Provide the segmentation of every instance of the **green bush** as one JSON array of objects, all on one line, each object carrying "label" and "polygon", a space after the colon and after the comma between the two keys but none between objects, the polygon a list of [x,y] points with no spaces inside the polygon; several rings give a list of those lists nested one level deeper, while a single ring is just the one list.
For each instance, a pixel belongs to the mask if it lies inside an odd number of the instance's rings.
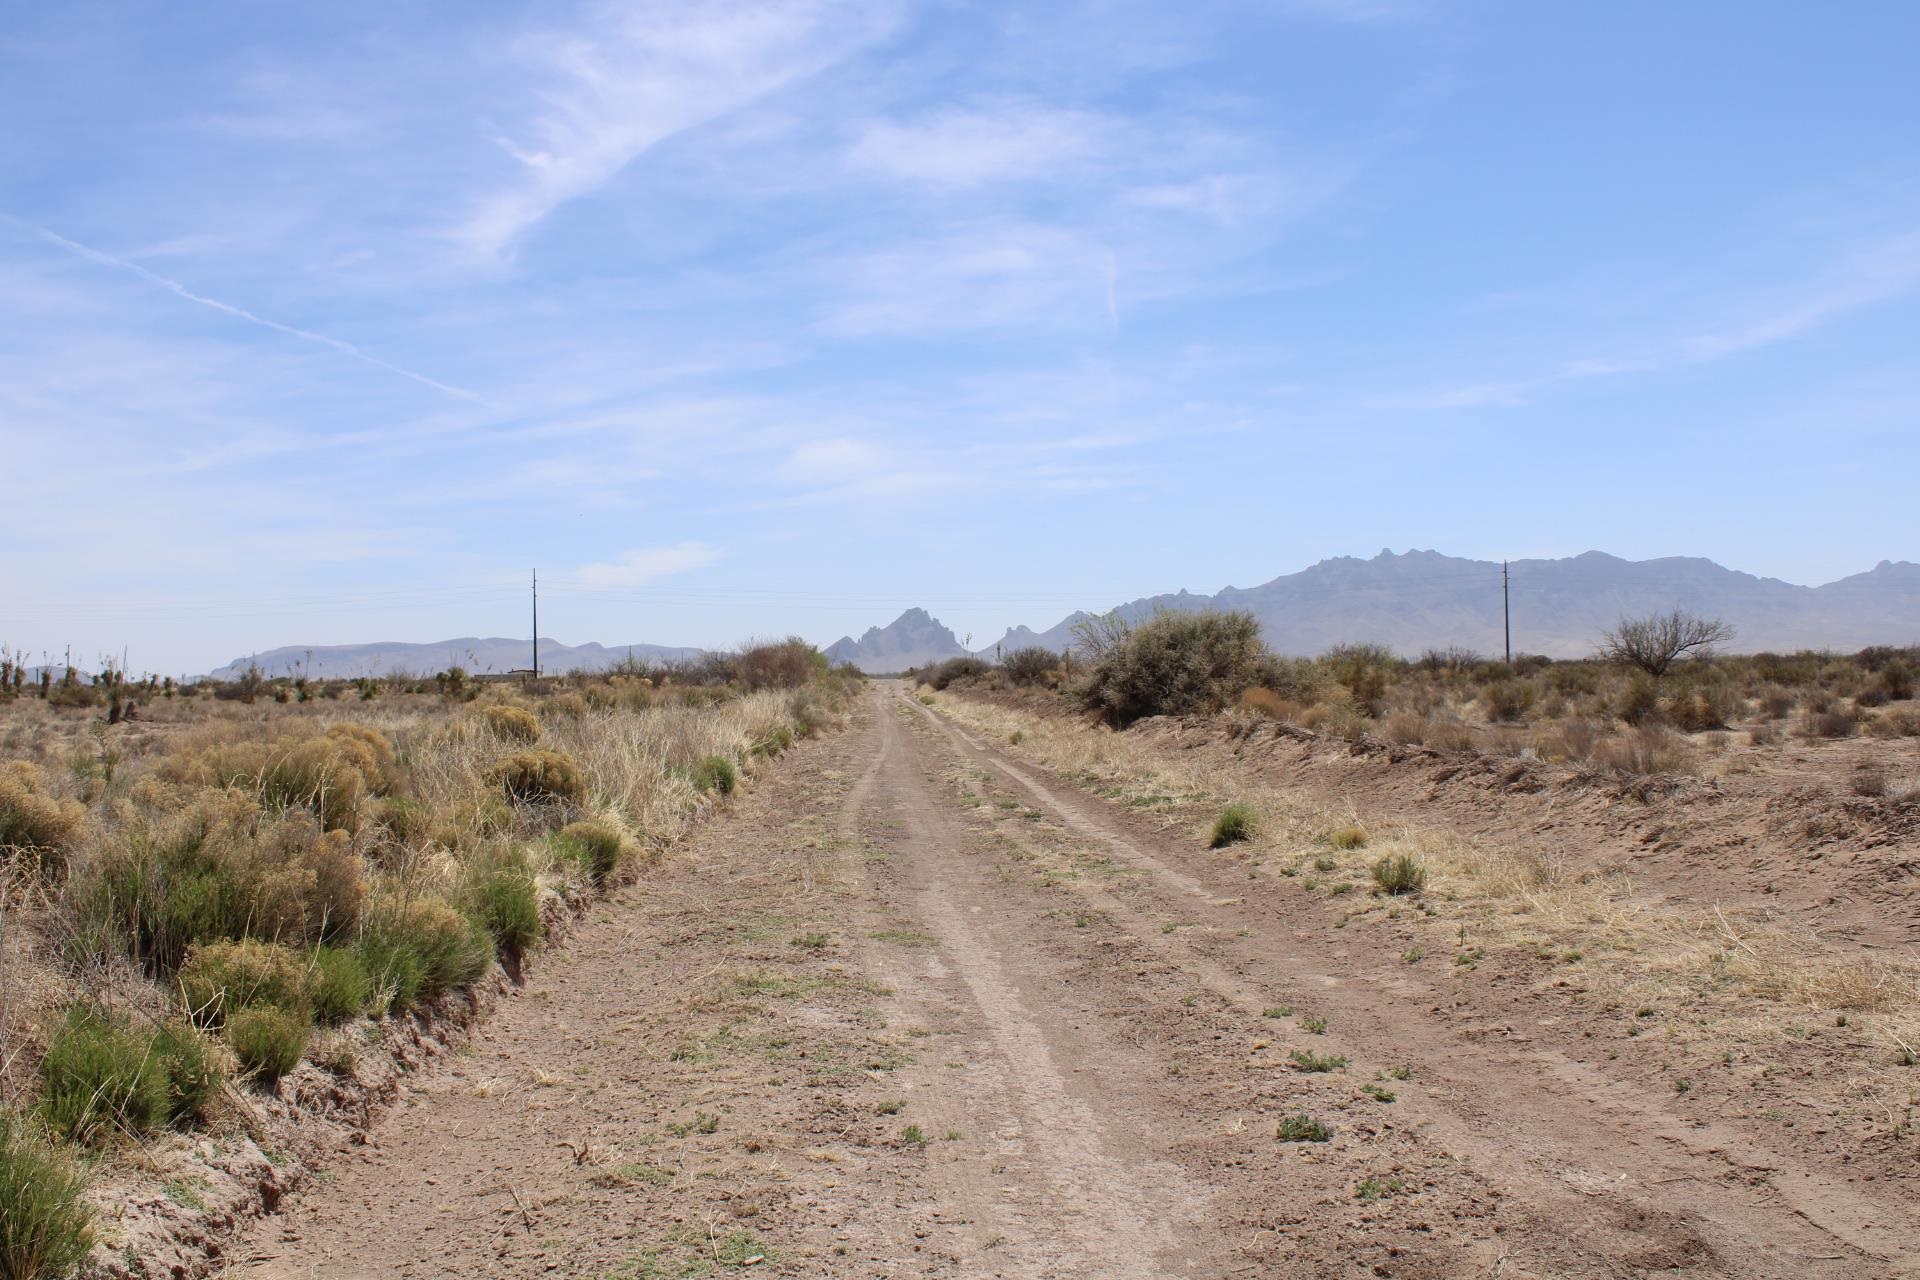
[{"label": "green bush", "polygon": [[1501,722],[1521,722],[1537,700],[1537,688],[1532,682],[1517,680],[1497,680],[1488,685],[1481,693],[1491,719]]},{"label": "green bush", "polygon": [[391,992],[387,1006],[397,1013],[419,1001],[473,985],[491,966],[495,953],[494,941],[484,927],[443,902],[425,899],[391,900],[375,905],[360,946],[361,956],[380,993]]},{"label": "green bush", "polygon": [[502,739],[522,743],[531,743],[540,737],[541,727],[537,718],[530,712],[522,708],[505,705],[488,705],[479,710],[480,719],[491,733]]},{"label": "green bush", "polygon": [[301,955],[285,945],[254,940],[208,943],[193,949],[176,976],[187,1015],[200,1026],[217,1027],[238,1010],[261,1006],[276,1007],[308,1018],[312,1000],[308,970]]},{"label": "green bush", "polygon": [[158,977],[170,976],[196,943],[251,938],[314,943],[352,932],[358,925],[367,893],[363,864],[345,831],[324,831],[306,814],[263,815],[252,795],[213,793],[198,797],[180,811],[157,816],[144,815],[75,877],[68,897],[77,936],[95,948],[122,950]]},{"label": "green bush", "polygon": [[619,832],[607,824],[593,821],[578,821],[568,825],[551,838],[553,846],[560,855],[576,865],[594,884],[603,884],[614,874],[626,857],[626,842]]},{"label": "green bush", "polygon": [[50,1128],[76,1142],[90,1145],[117,1128],[136,1134],[153,1131],[165,1123],[171,1106],[166,1068],[154,1051],[150,1037],[139,1034],[119,1020],[91,1008],[74,1007],[52,1037],[41,1065],[42,1091],[39,1107]]},{"label": "green bush", "polygon": [[917,675],[918,681],[938,690],[944,690],[957,680],[976,678],[990,670],[989,664],[977,658],[965,656],[950,659],[920,671]]},{"label": "green bush", "polygon": [[225,1072],[218,1057],[203,1034],[188,1022],[174,1021],[163,1025],[152,1037],[151,1052],[160,1063],[167,1080],[169,1119],[176,1123],[205,1119],[224,1079]]},{"label": "green bush", "polygon": [[372,991],[371,1001],[377,1009],[390,1013],[400,1013],[411,1007],[419,998],[426,979],[426,962],[419,952],[404,942],[384,936],[369,936],[355,950],[369,978]]},{"label": "green bush", "polygon": [[263,1005],[238,1010],[228,1021],[225,1036],[242,1066],[255,1080],[270,1083],[275,1082],[293,1070],[304,1056],[311,1028],[307,1019],[270,1006]]},{"label": "green bush", "polygon": [[1217,849],[1252,839],[1257,825],[1257,814],[1249,805],[1235,801],[1224,807],[1213,825],[1210,838],[1210,847]]},{"label": "green bush", "polygon": [[1220,711],[1256,682],[1266,658],[1257,621],[1246,612],[1159,613],[1139,627],[1121,630],[1094,659],[1077,691],[1085,704],[1119,727],[1151,715],[1211,714]]},{"label": "green bush", "polygon": [[373,998],[373,980],[359,951],[324,946],[315,949],[310,955],[308,965],[308,988],[314,1019],[322,1025],[336,1025],[365,1013]]},{"label": "green bush", "polygon": [[69,1274],[85,1259],[94,1241],[90,1212],[82,1198],[86,1179],[76,1163],[35,1134],[24,1119],[0,1107],[0,1276],[7,1280],[49,1280]]},{"label": "green bush", "polygon": [[1379,859],[1371,869],[1372,877],[1381,892],[1390,895],[1399,895],[1420,892],[1426,885],[1426,871],[1423,865],[1409,853]]},{"label": "green bush", "polygon": [[776,756],[793,745],[794,737],[792,729],[786,725],[781,725],[771,734],[753,747],[754,754],[769,757]]},{"label": "green bush", "polygon": [[517,752],[496,763],[489,772],[489,780],[502,788],[508,798],[519,803],[538,804],[561,802],[576,803],[584,796],[584,782],[574,761],[563,753],[547,750]]},{"label": "green bush", "polygon": [[1321,664],[1349,694],[1356,708],[1368,716],[1378,716],[1389,683],[1406,665],[1384,646],[1361,643],[1349,643],[1335,646],[1322,655]]},{"label": "green bush", "polygon": [[523,850],[504,846],[475,861],[468,874],[466,894],[468,908],[492,938],[498,954],[511,960],[519,957],[542,936],[536,880]]},{"label": "green bush", "polygon": [[1003,658],[1002,667],[1008,679],[1016,685],[1032,685],[1045,683],[1061,663],[1060,655],[1049,649],[1039,646],[1029,646],[1012,651]]},{"label": "green bush", "polygon": [[732,761],[723,756],[716,755],[703,758],[693,769],[692,780],[697,790],[704,792],[717,792],[722,795],[730,795],[737,787],[737,773]]},{"label": "green bush", "polygon": [[1276,1134],[1280,1141],[1324,1143],[1330,1140],[1331,1132],[1327,1126],[1303,1112],[1280,1119],[1277,1125]]}]

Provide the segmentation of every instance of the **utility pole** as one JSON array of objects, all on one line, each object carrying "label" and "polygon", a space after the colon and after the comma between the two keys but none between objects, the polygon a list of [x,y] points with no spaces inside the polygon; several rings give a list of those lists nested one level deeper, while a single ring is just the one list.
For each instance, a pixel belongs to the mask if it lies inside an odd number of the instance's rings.
[{"label": "utility pole", "polygon": [[539,677],[538,603],[537,582],[537,568],[532,571],[532,620],[533,628],[532,651],[532,672],[535,679]]},{"label": "utility pole", "polygon": [[1505,661],[1510,667],[1512,660],[1510,598],[1509,563],[1503,559],[1502,574],[1503,604],[1503,616],[1505,643]]}]

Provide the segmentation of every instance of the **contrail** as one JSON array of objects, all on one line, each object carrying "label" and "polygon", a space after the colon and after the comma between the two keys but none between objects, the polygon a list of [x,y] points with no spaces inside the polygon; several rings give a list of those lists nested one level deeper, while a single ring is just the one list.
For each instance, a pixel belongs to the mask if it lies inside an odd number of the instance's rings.
[{"label": "contrail", "polygon": [[451,396],[474,403],[486,403],[483,396],[396,365],[345,341],[278,322],[234,305],[194,292],[179,282],[155,273],[136,263],[121,259],[72,240],[32,223],[26,225],[48,241],[76,255],[97,263],[132,274],[183,299],[215,310],[261,327],[331,348],[369,365],[406,378]]}]

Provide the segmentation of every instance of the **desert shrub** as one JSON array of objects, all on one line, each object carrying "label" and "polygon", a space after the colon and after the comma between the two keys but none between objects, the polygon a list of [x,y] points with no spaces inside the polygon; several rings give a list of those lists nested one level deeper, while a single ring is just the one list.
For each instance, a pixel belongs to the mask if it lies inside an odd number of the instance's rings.
[{"label": "desert shrub", "polygon": [[1060,665],[1060,656],[1051,650],[1038,646],[1030,646],[1014,650],[1004,656],[1001,665],[1009,680],[1016,685],[1033,685],[1045,683]]},{"label": "desert shrub", "polygon": [[1428,672],[1453,672],[1470,671],[1479,666],[1485,661],[1484,657],[1474,650],[1458,646],[1425,649],[1414,665]]},{"label": "desert shrub", "polygon": [[219,1026],[239,1010],[268,1005],[307,1017],[313,1001],[307,966],[299,953],[282,944],[249,939],[233,942],[214,942],[196,946],[179,968],[177,979],[184,1007],[192,1020],[202,1026]]},{"label": "desert shrub", "polygon": [[1598,743],[1589,757],[1593,764],[1603,770],[1623,775],[1636,776],[1692,772],[1694,765],[1693,756],[1684,739],[1661,726],[1645,725]]},{"label": "desert shrub", "polygon": [[500,955],[511,960],[518,958],[542,936],[537,882],[523,849],[516,846],[498,846],[476,860],[468,869],[464,895],[471,914],[487,931]]},{"label": "desert shrub", "polygon": [[810,737],[835,721],[829,694],[819,687],[808,687],[797,691],[790,696],[790,711],[796,736],[801,738]]},{"label": "desert shrub", "polygon": [[752,751],[755,755],[769,757],[777,756],[793,744],[794,736],[790,726],[780,725],[772,733],[753,746]]},{"label": "desert shrub", "polygon": [[1217,817],[1212,827],[1210,837],[1210,847],[1217,849],[1249,840],[1253,837],[1258,824],[1258,816],[1252,808],[1244,803],[1236,801],[1225,806]]},{"label": "desert shrub", "polygon": [[0,862],[13,850],[41,856],[67,851],[81,834],[86,812],[79,803],[46,794],[41,771],[26,761],[10,761],[0,765]]},{"label": "desert shrub", "polygon": [[408,797],[382,797],[373,807],[374,820],[398,845],[418,845],[430,835],[433,825],[432,814],[424,805]]},{"label": "desert shrub", "polygon": [[151,1038],[151,1053],[159,1061],[167,1083],[169,1119],[177,1123],[205,1119],[226,1075],[221,1062],[204,1035],[188,1021],[170,1021],[161,1025]]},{"label": "desert shrub", "polygon": [[93,1243],[92,1215],[84,1200],[85,1178],[77,1163],[42,1139],[22,1117],[0,1106],[0,1276],[8,1280],[50,1280],[70,1274],[86,1257]]},{"label": "desert shrub", "polygon": [[776,688],[800,688],[827,671],[827,658],[810,643],[796,636],[782,641],[749,643],[736,654],[724,656],[728,669],[725,675],[748,691]]},{"label": "desert shrub", "polygon": [[361,725],[339,724],[311,737],[265,736],[210,742],[165,758],[156,771],[172,780],[202,786],[238,788],[255,792],[264,805],[278,808],[297,807],[312,810],[327,829],[357,830],[364,798],[398,792],[405,782],[392,744],[380,731]]},{"label": "desert shrub", "polygon": [[1467,752],[1475,749],[1477,741],[1473,730],[1453,716],[1443,716],[1429,719],[1422,730],[1424,745],[1437,751]]},{"label": "desert shrub", "polygon": [[488,705],[479,710],[480,719],[493,735],[503,740],[521,743],[532,743],[540,737],[541,729],[538,719],[530,712],[522,708],[508,705]]},{"label": "desert shrub", "polygon": [[989,664],[979,659],[968,656],[959,656],[929,667],[917,674],[919,681],[937,690],[944,690],[957,680],[976,678],[985,674],[990,670]]},{"label": "desert shrub", "polygon": [[1426,871],[1423,865],[1409,853],[1380,858],[1371,868],[1371,875],[1380,892],[1390,895],[1417,893],[1425,887]]},{"label": "desert shrub", "polygon": [[626,856],[626,841],[618,831],[603,822],[579,821],[570,824],[551,837],[551,843],[560,855],[576,865],[586,877],[597,884],[605,883],[619,867]]},{"label": "desert shrub", "polygon": [[576,803],[584,796],[584,783],[577,765],[565,754],[548,750],[532,750],[513,754],[495,764],[486,776],[513,801],[530,805],[561,802]]},{"label": "desert shrub", "polygon": [[397,899],[375,902],[359,949],[379,992],[391,992],[388,1006],[398,1012],[415,1002],[472,985],[489,969],[495,954],[494,942],[484,927],[443,902],[427,899]]},{"label": "desert shrub", "polygon": [[1332,847],[1342,850],[1352,850],[1362,848],[1369,842],[1369,835],[1365,828],[1355,823],[1349,823],[1333,830],[1327,837],[1328,842]]},{"label": "desert shrub", "polygon": [[695,765],[692,774],[693,785],[701,792],[716,792],[721,795],[731,795],[737,786],[737,772],[732,761],[725,756],[713,755],[704,758]]},{"label": "desert shrub", "polygon": [[1355,707],[1368,716],[1378,715],[1388,686],[1393,676],[1403,664],[1389,649],[1379,645],[1355,643],[1335,646],[1322,655],[1321,662],[1337,683],[1347,690]]},{"label": "desert shrub", "polygon": [[1300,712],[1299,706],[1268,687],[1255,686],[1245,689],[1239,696],[1238,705],[1247,712],[1267,718],[1285,722],[1297,719]]},{"label": "desert shrub", "polygon": [[1866,732],[1877,738],[1911,737],[1920,736],[1920,708],[1910,707],[1895,707],[1877,716],[1865,724]]},{"label": "desert shrub", "polygon": [[1491,719],[1503,722],[1523,721],[1538,697],[1537,687],[1530,681],[1509,679],[1493,681],[1482,690],[1481,697]]},{"label": "desert shrub", "polygon": [[167,1073],[150,1040],[119,1020],[91,1007],[74,1007],[50,1037],[41,1066],[42,1089],[39,1110],[52,1130],[80,1144],[95,1144],[116,1128],[134,1134],[151,1132],[165,1124],[170,1103]]},{"label": "desert shrub", "polygon": [[1572,761],[1586,761],[1604,734],[1601,727],[1586,719],[1575,717],[1563,721],[1538,744],[1544,755]]},{"label": "desert shrub", "polygon": [[1879,691],[1886,699],[1895,701],[1908,700],[1914,698],[1915,682],[1913,668],[1900,658],[1892,658],[1878,672]]},{"label": "desert shrub", "polygon": [[1547,670],[1546,677],[1549,687],[1555,692],[1565,696],[1594,694],[1599,690],[1601,671],[1593,666],[1581,663],[1561,662],[1553,665]]},{"label": "desert shrub", "polygon": [[1789,691],[1776,685],[1764,689],[1759,696],[1757,704],[1761,715],[1770,720],[1780,720],[1790,714],[1795,704],[1795,696]]},{"label": "desert shrub", "polygon": [[237,1011],[226,1026],[226,1037],[243,1069],[257,1081],[272,1083],[291,1072],[304,1057],[312,1027],[307,1019],[271,1006],[262,1005]]},{"label": "desert shrub", "polygon": [[336,1025],[364,1013],[374,998],[373,980],[362,955],[356,950],[323,946],[315,949],[308,957],[307,987],[314,1019],[322,1025]]},{"label": "desert shrub", "polygon": [[1658,684],[1650,677],[1637,673],[1627,682],[1615,702],[1615,713],[1629,725],[1642,725],[1656,721],[1660,711],[1660,692]]},{"label": "desert shrub", "polygon": [[1809,710],[1803,720],[1801,730],[1803,736],[1809,739],[1837,739],[1851,737],[1859,730],[1860,718],[1853,709],[1835,703],[1820,711]]},{"label": "desert shrub", "polygon": [[1382,735],[1390,741],[1405,745],[1422,745],[1425,741],[1428,726],[1426,717],[1411,711],[1400,711],[1388,716],[1382,727]]},{"label": "desert shrub", "polygon": [[588,710],[588,703],[581,693],[570,692],[553,697],[544,704],[544,709],[552,714],[570,719],[577,720],[585,716]]},{"label": "desert shrub", "polygon": [[1166,714],[1210,714],[1222,710],[1257,681],[1265,654],[1257,621],[1246,612],[1167,612],[1125,632],[1093,661],[1078,690],[1081,700],[1116,725],[1124,726],[1146,716]]}]

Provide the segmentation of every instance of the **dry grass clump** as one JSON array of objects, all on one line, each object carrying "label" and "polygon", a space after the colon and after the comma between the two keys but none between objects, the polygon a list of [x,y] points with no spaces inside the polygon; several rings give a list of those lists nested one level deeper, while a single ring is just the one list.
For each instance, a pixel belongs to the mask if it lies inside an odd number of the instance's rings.
[{"label": "dry grass clump", "polygon": [[516,803],[537,804],[579,802],[585,787],[580,772],[572,759],[559,751],[535,750],[516,753],[496,763],[488,773],[488,778]]},{"label": "dry grass clump", "polygon": [[253,795],[207,790],[188,797],[177,811],[132,809],[113,838],[67,883],[65,901],[76,947],[88,954],[124,954],[138,960],[155,976],[170,975],[196,943],[252,937],[275,941],[319,942],[351,934],[359,924],[367,894],[363,865],[345,831],[326,831],[307,813],[265,813]]},{"label": "dry grass clump", "polygon": [[494,704],[481,707],[478,716],[492,734],[504,740],[520,743],[532,743],[540,737],[541,727],[537,718],[529,711],[520,707],[503,704]]},{"label": "dry grass clump", "polygon": [[253,939],[207,943],[194,948],[179,969],[176,979],[186,1013],[198,1026],[218,1027],[239,1010],[264,1005],[305,1013],[312,1004],[308,969],[300,953],[285,945]]},{"label": "dry grass clump", "polygon": [[1595,768],[1621,775],[1640,776],[1691,772],[1695,764],[1695,755],[1687,741],[1672,731],[1656,725],[1643,725],[1627,733],[1600,740],[1594,744],[1586,758]]},{"label": "dry grass clump", "polygon": [[42,771],[28,761],[0,762],[0,863],[16,852],[42,856],[67,852],[79,835],[85,819],[84,807],[77,802],[49,794]]},{"label": "dry grass clump", "polygon": [[158,776],[185,785],[253,791],[265,806],[310,808],[327,828],[357,831],[365,798],[401,793],[406,780],[391,742],[379,729],[343,722],[316,734],[285,730],[247,737],[257,726],[231,725],[201,735],[198,744],[165,757],[155,769]]},{"label": "dry grass clump", "polygon": [[1252,807],[1242,802],[1229,802],[1221,811],[1212,826],[1209,842],[1211,848],[1218,849],[1253,839],[1258,823],[1258,815]]},{"label": "dry grass clump", "polygon": [[0,1105],[0,1274],[11,1280],[38,1280],[67,1275],[84,1260],[94,1240],[92,1215],[83,1198],[86,1182],[84,1171],[71,1156],[46,1141],[27,1121]]}]

